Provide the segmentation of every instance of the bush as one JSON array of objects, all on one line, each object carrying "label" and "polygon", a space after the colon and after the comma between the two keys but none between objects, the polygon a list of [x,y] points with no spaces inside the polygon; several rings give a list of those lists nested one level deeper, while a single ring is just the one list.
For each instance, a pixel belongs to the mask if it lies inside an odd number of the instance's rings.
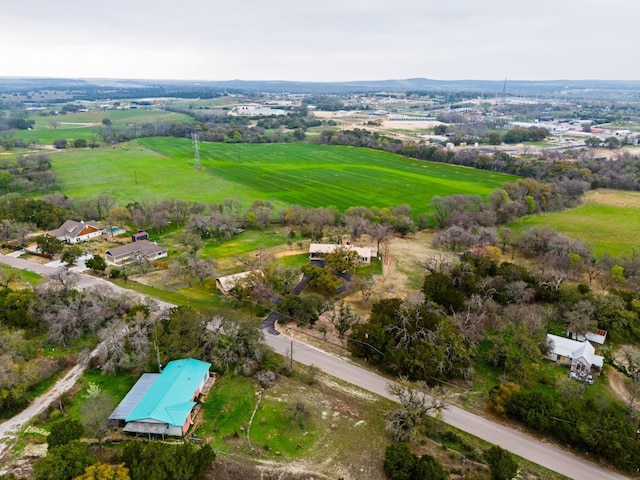
[{"label": "bush", "polygon": [[485,451],[485,458],[490,469],[492,480],[509,480],[517,475],[518,465],[513,455],[509,452],[496,445]]},{"label": "bush", "polygon": [[66,149],[68,145],[68,143],[67,139],[63,139],[58,139],[54,140],[53,145],[56,149]]},{"label": "bush", "polygon": [[66,419],[56,423],[52,426],[50,434],[47,438],[48,448],[52,448],[64,445],[74,440],[80,439],[84,431],[83,425],[78,420],[70,419]]}]

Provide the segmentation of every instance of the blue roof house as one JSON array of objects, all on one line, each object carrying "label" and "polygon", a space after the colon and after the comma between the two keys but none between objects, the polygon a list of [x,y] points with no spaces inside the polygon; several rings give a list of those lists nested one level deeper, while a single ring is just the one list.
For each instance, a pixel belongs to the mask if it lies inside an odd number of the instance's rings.
[{"label": "blue roof house", "polygon": [[[140,379],[114,412],[110,418],[124,419],[126,423],[124,429],[125,433],[137,434],[141,433],[150,436],[184,436],[192,422],[192,412],[197,403],[194,401],[199,395],[210,377],[209,369],[212,364],[195,359],[189,358],[169,362],[163,371],[151,378],[147,376],[147,382],[141,382],[144,377]],[[141,384],[137,394],[135,393],[139,383]]]}]

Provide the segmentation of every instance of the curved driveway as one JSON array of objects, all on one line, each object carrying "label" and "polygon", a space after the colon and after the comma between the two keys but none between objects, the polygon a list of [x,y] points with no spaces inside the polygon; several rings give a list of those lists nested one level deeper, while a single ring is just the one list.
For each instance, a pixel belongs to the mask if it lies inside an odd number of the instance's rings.
[{"label": "curved driveway", "polygon": [[[576,480],[621,480],[627,478],[544,442],[528,436],[509,427],[496,423],[455,406],[448,406],[441,417],[444,422],[489,442],[498,445],[528,460]],[[388,379],[350,363],[346,360],[294,339],[281,335],[262,324],[266,342],[277,353],[287,357],[293,349],[293,360],[306,365],[314,365],[324,372],[328,374],[388,399],[395,400],[387,391]],[[65,391],[71,388],[84,369],[82,366],[76,366],[48,392],[37,398],[29,408],[0,425],[0,458],[7,442],[18,429]],[[53,273],[57,269],[0,254],[0,262],[17,268],[29,270],[47,276]],[[107,285],[113,290],[120,293],[132,292],[95,277],[80,274],[79,288],[86,288],[96,285]],[[158,301],[160,307],[171,307],[174,305]],[[39,409],[33,405],[40,404]]]}]

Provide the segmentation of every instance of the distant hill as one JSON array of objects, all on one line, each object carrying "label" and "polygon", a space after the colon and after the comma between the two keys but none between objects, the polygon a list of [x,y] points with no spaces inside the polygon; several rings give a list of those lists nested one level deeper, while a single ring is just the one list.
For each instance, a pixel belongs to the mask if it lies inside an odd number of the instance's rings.
[{"label": "distant hill", "polygon": [[64,91],[70,93],[73,99],[96,100],[106,98],[131,98],[169,96],[192,98],[206,98],[227,93],[238,93],[263,92],[267,93],[330,94],[385,92],[473,92],[487,96],[502,95],[505,90],[507,95],[582,98],[594,98],[640,100],[640,81],[592,80],[552,80],[540,81],[512,80],[502,81],[478,80],[437,80],[421,78],[390,80],[370,80],[343,82],[304,82],[263,80],[193,81],[163,80],[28,78],[0,77],[0,94],[7,95],[16,93],[20,94],[45,90]]}]

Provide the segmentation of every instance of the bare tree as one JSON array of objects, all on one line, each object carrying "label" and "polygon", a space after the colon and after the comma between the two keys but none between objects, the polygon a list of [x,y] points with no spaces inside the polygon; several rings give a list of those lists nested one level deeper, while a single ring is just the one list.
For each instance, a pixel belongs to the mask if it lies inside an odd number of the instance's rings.
[{"label": "bare tree", "polygon": [[399,400],[401,408],[387,413],[385,417],[387,428],[394,436],[394,440],[398,442],[409,441],[415,436],[423,425],[427,415],[439,416],[442,410],[446,408],[444,393],[438,389],[430,389],[424,384],[415,384],[402,379],[397,383],[388,385],[388,392]]}]

